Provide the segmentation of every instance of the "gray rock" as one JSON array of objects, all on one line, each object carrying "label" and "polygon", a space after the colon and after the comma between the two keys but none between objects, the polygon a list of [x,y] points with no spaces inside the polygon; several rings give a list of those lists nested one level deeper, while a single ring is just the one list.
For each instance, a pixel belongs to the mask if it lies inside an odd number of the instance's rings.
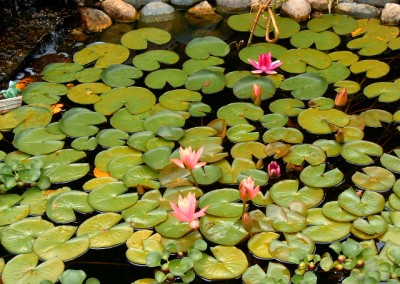
[{"label": "gray rock", "polygon": [[251,0],[216,0],[217,10],[223,13],[237,13],[241,12],[248,11],[252,2]]},{"label": "gray rock", "polygon": [[143,7],[140,12],[141,16],[139,21],[148,22],[156,22],[172,20],[175,16],[175,9],[171,5],[161,2],[150,2]]},{"label": "gray rock", "polygon": [[142,7],[151,2],[160,2],[169,3],[169,0],[122,0],[125,2],[129,4],[135,8],[138,9],[142,8]]},{"label": "gray rock", "polygon": [[366,4],[352,3],[339,3],[333,9],[334,13],[341,14],[345,14],[359,19],[364,18],[376,18],[380,16],[381,10],[371,5]]},{"label": "gray rock", "polygon": [[399,3],[399,0],[355,0],[356,3],[368,4],[377,7],[383,7],[388,3]]},{"label": "gray rock", "polygon": [[310,18],[310,16],[312,9],[310,4],[305,0],[287,0],[282,6],[282,10],[283,14],[293,19],[298,22],[301,22],[306,20]]},{"label": "gray rock", "polygon": [[202,0],[171,0],[171,4],[174,5],[181,7],[190,7],[197,3],[201,1]]},{"label": "gray rock", "polygon": [[307,0],[307,1],[311,6],[312,10],[315,12],[327,12],[329,10],[328,7],[328,1],[326,0]]},{"label": "gray rock", "polygon": [[105,0],[101,2],[101,7],[104,12],[113,20],[121,22],[132,22],[136,20],[138,16],[136,9],[127,3],[121,0]]},{"label": "gray rock", "polygon": [[384,7],[381,14],[381,20],[383,24],[388,25],[399,25],[400,23],[400,6],[399,4],[389,3],[384,6]]}]

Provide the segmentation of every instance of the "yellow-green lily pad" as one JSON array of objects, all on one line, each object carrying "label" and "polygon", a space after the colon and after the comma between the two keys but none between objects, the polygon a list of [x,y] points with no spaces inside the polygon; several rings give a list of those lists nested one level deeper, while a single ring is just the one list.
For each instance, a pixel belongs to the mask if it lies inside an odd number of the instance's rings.
[{"label": "yellow-green lily pad", "polygon": [[325,163],[315,166],[311,165],[304,168],[300,175],[300,180],[307,185],[313,187],[322,188],[331,187],[336,185],[343,181],[344,175],[337,167],[324,173],[326,167]]},{"label": "yellow-green lily pad", "polygon": [[315,245],[313,241],[309,237],[302,233],[296,233],[294,234],[284,234],[286,240],[279,240],[275,239],[271,240],[269,247],[270,254],[275,258],[281,261],[293,263],[298,263],[299,261],[304,259],[306,255],[313,253],[315,249]]},{"label": "yellow-green lily pad", "polygon": [[133,65],[138,68],[144,71],[152,71],[156,70],[160,68],[160,63],[165,64],[175,64],[179,59],[179,55],[173,51],[167,50],[151,50],[144,53],[137,55],[133,58]]},{"label": "yellow-green lily pad", "polygon": [[23,97],[23,101],[28,104],[33,104],[38,103],[45,104],[49,105],[57,103],[61,98],[61,96],[65,95],[68,91],[67,87],[61,84],[55,83],[39,82],[35,82],[29,85],[20,93]]},{"label": "yellow-green lily pad", "polygon": [[355,74],[358,74],[366,72],[366,74],[367,78],[376,79],[376,78],[380,78],[386,75],[390,71],[390,67],[387,63],[380,61],[372,59],[368,59],[370,60],[363,60],[353,63],[350,67],[350,71]]},{"label": "yellow-green lily pad", "polygon": [[93,104],[101,100],[102,99],[98,96],[101,94],[110,90],[111,90],[111,87],[105,84],[101,83],[83,83],[85,84],[80,84],[75,86],[68,91],[67,96],[71,101],[80,104]]},{"label": "yellow-green lily pad", "polygon": [[373,142],[368,141],[364,140],[353,140],[347,142],[342,146],[341,153],[342,157],[346,159],[350,163],[358,165],[369,165],[374,163],[374,159],[369,156],[376,157],[380,157],[383,153],[383,148],[379,145]]},{"label": "yellow-green lily pad", "polygon": [[127,87],[131,86],[135,84],[135,79],[141,78],[143,74],[141,70],[135,67],[127,65],[121,64],[112,64],[105,69],[101,74],[101,78],[104,83],[112,87]]},{"label": "yellow-green lily pad", "polygon": [[303,143],[305,144],[292,145],[289,152],[282,158],[286,163],[290,162],[295,165],[302,165],[305,161],[311,165],[317,165],[322,163],[326,160],[326,156],[324,152],[320,147],[311,144]]},{"label": "yellow-green lily pad", "polygon": [[359,172],[354,173],[351,178],[357,187],[368,190],[383,192],[389,190],[394,185],[396,178],[394,174],[386,169],[381,167],[373,166],[362,168],[363,173]]},{"label": "yellow-green lily pad", "polygon": [[128,59],[129,55],[129,49],[125,47],[118,44],[106,43],[99,43],[88,46],[74,54],[73,60],[77,63],[82,65],[86,65],[96,61],[95,66],[101,68],[106,68],[113,64],[120,64],[124,62]]},{"label": "yellow-green lily pad", "polygon": [[381,212],[383,210],[385,203],[385,199],[380,193],[368,190],[364,191],[364,192],[361,198],[354,190],[355,189],[349,188],[344,191],[339,195],[338,200],[340,206],[347,211],[352,214],[358,216],[367,216]]},{"label": "yellow-green lily pad", "polygon": [[339,127],[343,127],[349,124],[350,120],[349,116],[345,113],[341,111],[336,109],[324,110],[320,110],[316,108],[310,108],[301,112],[298,116],[298,122],[302,128],[314,134],[328,134],[333,132],[332,125]]},{"label": "yellow-green lily pad", "polygon": [[252,254],[259,258],[264,259],[271,259],[273,258],[269,252],[269,246],[270,242],[274,239],[277,239],[281,236],[277,233],[273,232],[261,232],[251,237],[247,245]]},{"label": "yellow-green lily pad", "polygon": [[128,32],[123,35],[121,39],[121,44],[126,47],[130,49],[139,50],[146,49],[148,46],[148,42],[155,43],[153,44],[161,45],[166,43],[170,41],[171,35],[169,32],[162,29],[150,27],[145,27],[147,28],[142,28]]}]

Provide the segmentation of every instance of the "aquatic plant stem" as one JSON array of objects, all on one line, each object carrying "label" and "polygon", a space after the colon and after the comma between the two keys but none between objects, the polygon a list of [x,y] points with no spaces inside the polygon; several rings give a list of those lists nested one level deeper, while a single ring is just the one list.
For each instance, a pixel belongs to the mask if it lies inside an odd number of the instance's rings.
[{"label": "aquatic plant stem", "polygon": [[197,181],[193,173],[193,170],[191,169],[189,169],[190,174],[196,187],[199,188],[198,182]]}]

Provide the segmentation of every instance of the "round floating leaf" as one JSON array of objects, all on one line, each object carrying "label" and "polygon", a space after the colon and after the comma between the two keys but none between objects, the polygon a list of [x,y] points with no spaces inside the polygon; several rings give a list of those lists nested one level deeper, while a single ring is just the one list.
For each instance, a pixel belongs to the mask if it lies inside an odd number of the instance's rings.
[{"label": "round floating leaf", "polygon": [[366,190],[363,194],[361,198],[357,194],[354,189],[350,188],[344,191],[339,195],[338,200],[340,206],[347,211],[352,214],[358,216],[367,216],[381,212],[383,210],[385,203],[385,199],[380,193],[372,191]]},{"label": "round floating leaf", "polygon": [[95,82],[101,79],[101,72],[104,70],[101,68],[96,67],[92,67],[90,68],[86,68],[80,71],[75,73],[75,76],[77,80],[81,83],[90,83]]},{"label": "round floating leaf", "polygon": [[246,76],[238,80],[235,84],[233,88],[233,92],[236,97],[240,99],[244,99],[251,98],[251,94],[253,85],[256,84],[261,87],[261,100],[265,100],[270,98],[274,95],[275,91],[275,86],[272,80],[267,77]]},{"label": "round floating leaf", "polygon": [[389,190],[394,184],[396,179],[393,173],[383,168],[374,166],[362,168],[364,173],[357,172],[352,175],[352,180],[357,187],[364,189],[375,191],[380,191],[380,192]]},{"label": "round floating leaf", "polygon": [[394,102],[400,99],[400,84],[396,84],[392,82],[376,82],[378,83],[374,83],[370,84],[364,88],[363,92],[365,96],[369,98],[373,98],[378,97],[378,101],[380,102],[389,103]]},{"label": "round floating leaf", "polygon": [[263,116],[260,120],[260,121],[262,124],[262,126],[268,129],[270,129],[276,127],[282,127],[286,125],[289,120],[288,116],[285,115],[281,113],[274,113],[270,114],[267,114]]},{"label": "round floating leaf", "polygon": [[247,233],[242,226],[240,216],[236,217],[226,218],[213,216],[209,215],[204,215],[200,220],[200,230],[204,237],[208,240],[218,244],[229,246],[234,246],[246,237]]},{"label": "round floating leaf", "polygon": [[223,90],[225,86],[225,78],[222,72],[205,69],[200,69],[200,70],[193,72],[189,77],[185,83],[185,87],[190,90],[201,90],[205,94],[211,94],[219,92]]},{"label": "round floating leaf", "polygon": [[221,178],[219,181],[220,183],[227,184],[238,183],[237,179],[239,174],[248,170],[255,169],[256,169],[256,167],[253,161],[246,159],[241,158],[237,158],[233,160],[233,161],[231,166],[228,161],[224,159],[213,164],[219,166],[222,170],[223,173]]},{"label": "round floating leaf", "polygon": [[309,208],[313,207],[319,204],[323,199],[325,194],[323,190],[319,188],[314,188],[305,186],[299,190],[299,180],[284,180],[276,183],[270,188],[270,196],[273,201],[278,205],[282,207],[289,208],[291,202],[300,201],[305,204],[306,207]]},{"label": "round floating leaf", "polygon": [[386,75],[390,71],[390,67],[387,63],[380,61],[370,59],[372,60],[364,60],[353,63],[350,67],[350,71],[355,74],[366,72],[366,76],[369,78],[374,79],[382,77]]},{"label": "round floating leaf", "polygon": [[330,31],[315,32],[311,30],[304,30],[294,35],[290,39],[290,43],[294,46],[298,48],[308,48],[315,44],[317,50],[328,50],[332,49],[336,47],[340,44],[340,37],[336,34]]},{"label": "round floating leaf", "polygon": [[356,20],[350,16],[346,15],[335,14],[325,14],[318,18],[314,18],[307,23],[307,27],[311,30],[318,32],[326,30],[332,28],[336,34],[340,35],[344,35],[348,34],[352,32],[358,28],[358,24]]},{"label": "round floating leaf", "polygon": [[32,246],[37,237],[47,230],[55,226],[50,222],[39,218],[26,218],[13,223],[2,231],[1,236],[1,243],[4,247],[8,251],[15,254],[24,254],[32,252]]},{"label": "round floating leaf", "polygon": [[71,239],[78,227],[72,226],[65,226],[58,226],[50,229],[45,232],[38,237],[33,245],[33,250],[40,258],[45,260],[49,260],[56,257],[64,261],[72,260],[85,253],[89,248],[89,238],[87,235],[76,237]]},{"label": "round floating leaf", "polygon": [[125,155],[115,157],[108,163],[107,168],[107,172],[113,177],[117,179],[122,179],[128,170],[129,170],[133,167],[134,167],[143,163],[142,158],[142,154],[140,153],[133,153]]},{"label": "round floating leaf", "polygon": [[309,237],[315,242],[320,243],[329,243],[340,240],[347,236],[350,232],[351,223],[347,222],[336,222],[329,219],[325,217],[323,213],[321,208],[313,208],[308,210],[307,221],[308,227],[303,230],[303,233]]},{"label": "round floating leaf", "polygon": [[331,170],[327,172],[323,172],[325,171],[326,164],[321,164],[314,166],[310,165],[303,169],[303,170],[300,174],[300,180],[307,185],[312,187],[323,188],[328,187],[332,187],[340,183],[344,179],[344,174],[340,170],[336,168]]},{"label": "round floating leaf", "polygon": [[[289,38],[297,33],[300,29],[300,25],[294,20],[290,18],[286,17],[281,17],[275,14],[275,20],[279,28],[279,37],[280,39]],[[257,27],[255,31],[255,35],[261,37],[265,37],[266,31],[267,21],[270,17],[270,16],[266,11],[262,17],[266,20],[259,21]],[[272,24],[270,27],[270,32],[274,32],[274,27]],[[251,19],[249,23],[253,22]]]},{"label": "round floating leaf", "polygon": [[304,234],[300,233],[294,234],[284,234],[286,241],[271,240],[270,246],[269,247],[270,253],[273,257],[285,262],[297,263],[301,260],[303,260],[306,255],[313,253],[315,249],[315,245],[313,241],[309,237]]},{"label": "round floating leaf", "polygon": [[240,142],[253,141],[258,139],[259,137],[259,133],[257,132],[251,132],[256,129],[253,125],[245,124],[241,125],[237,125],[230,127],[227,131],[227,135],[228,139],[232,142]]},{"label": "round floating leaf", "polygon": [[163,70],[158,70],[150,73],[146,76],[145,81],[145,85],[153,89],[161,89],[165,87],[167,83],[171,86],[175,88],[177,88],[183,86],[187,80],[188,76],[185,72],[179,69],[161,69]]},{"label": "round floating leaf", "polygon": [[398,36],[397,38],[395,38],[389,41],[388,43],[388,47],[392,50],[396,50],[400,49],[400,40]]},{"label": "round floating leaf", "polygon": [[[0,117],[5,119],[3,120],[0,119],[0,129],[9,131],[13,128],[13,132],[16,133],[26,129],[40,127],[38,128],[46,127],[51,121],[52,117],[52,113],[50,108],[46,105],[25,105],[11,111],[3,116]],[[1,125],[4,123],[6,125]]]},{"label": "round floating leaf", "polygon": [[86,175],[90,171],[90,167],[88,163],[74,163],[70,164],[53,165],[43,168],[43,175],[48,177],[51,183],[64,183],[74,181],[79,179]]},{"label": "round floating leaf", "polygon": [[337,51],[329,53],[329,55],[332,61],[335,61],[342,64],[346,66],[349,66],[358,61],[359,57],[355,54],[350,51],[344,50],[340,50],[342,51]]},{"label": "round floating leaf", "polygon": [[397,37],[399,33],[399,31],[398,27],[381,25],[379,19],[360,19],[357,21],[359,26],[355,31],[351,32],[353,37],[363,34],[365,38],[378,38],[387,42]]},{"label": "round floating leaf", "polygon": [[92,137],[85,136],[74,139],[71,144],[71,145],[74,149],[79,150],[85,151],[86,150],[94,150],[97,146],[98,144],[95,137]]},{"label": "round floating leaf", "polygon": [[142,155],[143,162],[147,164],[150,167],[155,170],[160,170],[165,166],[170,163],[169,159],[171,155],[171,148],[167,146],[164,146],[160,147],[154,148],[146,152]]},{"label": "round floating leaf", "polygon": [[247,245],[250,251],[257,257],[263,259],[269,259],[273,258],[269,252],[269,246],[270,242],[274,239],[278,239],[280,235],[274,232],[261,232],[251,237]]},{"label": "round floating leaf", "polygon": [[313,142],[313,145],[315,145],[322,149],[325,153],[327,157],[335,157],[339,155],[340,154],[341,146],[337,141],[333,140],[320,139]]},{"label": "round floating leaf", "polygon": [[222,65],[224,62],[224,60],[218,57],[214,57],[212,56],[206,59],[190,59],[184,62],[182,68],[182,69],[186,74],[191,75],[196,72],[202,70],[207,70],[215,72],[223,73],[224,69],[223,67],[219,67],[218,65]]},{"label": "round floating leaf", "polygon": [[101,78],[104,83],[112,87],[127,87],[135,84],[134,79],[138,79],[138,78],[142,77],[143,73],[140,69],[130,66],[122,64],[114,64],[107,67],[101,74]]},{"label": "round floating leaf", "polygon": [[255,121],[260,119],[264,115],[263,110],[259,107],[249,103],[244,103],[238,102],[240,103],[232,103],[224,106],[220,108],[217,112],[217,117],[220,119],[225,119],[227,124],[230,126],[233,126],[241,124],[248,124],[247,119]]},{"label": "round floating leaf", "polygon": [[366,126],[371,127],[381,127],[383,126],[381,122],[390,123],[392,122],[393,118],[391,113],[387,111],[378,109],[370,109],[363,111],[361,114],[362,119],[364,119],[365,123]]},{"label": "round floating leaf", "polygon": [[291,90],[291,95],[297,99],[303,100],[307,100],[318,97],[322,96],[326,91],[328,86],[328,82],[325,78],[318,74],[314,73],[307,73],[301,74],[284,80],[280,86],[281,89],[286,90]]},{"label": "round floating leaf", "polygon": [[376,215],[371,215],[366,218],[359,218],[353,221],[351,229],[352,234],[361,239],[367,240],[371,239],[375,239],[382,235],[387,231],[388,227],[388,223],[382,216]]},{"label": "round floating leaf", "polygon": [[[252,75],[251,71],[244,70],[240,71],[236,71],[238,70],[230,72],[226,74],[225,73],[226,87],[233,88],[237,81],[242,78],[245,77]],[[256,60],[258,60],[257,58]]]},{"label": "round floating leaf", "polygon": [[333,86],[336,87],[335,91],[338,92],[339,92],[343,89],[341,88],[346,88],[348,94],[353,94],[357,93],[360,89],[361,88],[359,84],[359,83],[353,81],[345,80],[343,81],[339,81],[334,83]]},{"label": "round floating leaf", "polygon": [[144,71],[152,71],[156,70],[160,68],[160,63],[167,64],[173,64],[177,63],[179,59],[179,55],[173,51],[167,50],[151,50],[144,53],[137,55],[133,58],[133,65],[138,68]]},{"label": "round floating leaf", "polygon": [[183,127],[185,123],[185,120],[181,115],[174,111],[168,110],[163,110],[151,116],[147,117],[144,121],[144,126],[145,130],[150,131],[156,134],[160,127],[164,126],[179,127]]},{"label": "round floating leaf", "polygon": [[95,61],[96,61],[95,67],[102,68],[106,68],[113,64],[120,64],[124,62],[128,59],[129,55],[129,49],[123,46],[117,44],[107,43],[99,43],[88,46],[74,54],[73,60],[77,63],[82,65],[86,65]]},{"label": "round floating leaf", "polygon": [[64,265],[63,261],[58,258],[53,258],[43,262],[38,265],[39,257],[33,253],[27,254],[21,254],[14,257],[9,261],[6,264],[2,272],[2,281],[5,283],[13,283],[17,284],[30,283],[40,283],[45,280],[57,282],[60,276],[64,270]]},{"label": "round floating leaf", "polygon": [[146,145],[149,140],[155,138],[155,135],[150,131],[141,131],[136,133],[135,133],[130,136],[127,142],[128,145],[133,148],[140,151],[144,152],[147,150],[147,146]]},{"label": "round floating leaf", "polygon": [[245,254],[239,249],[235,247],[229,246],[216,246],[209,249],[214,256],[214,258],[204,253],[202,258],[194,262],[193,267],[196,273],[202,277],[209,280],[220,280],[233,279],[241,275],[245,271],[248,266],[248,262]]},{"label": "round floating leaf", "polygon": [[171,37],[170,33],[164,30],[157,28],[148,27],[146,28],[142,28],[135,30],[130,31],[124,34],[121,39],[121,44],[126,47],[130,49],[139,50],[146,49],[148,45],[148,41],[149,42],[160,45],[164,44],[170,41]]},{"label": "round floating leaf", "polygon": [[231,148],[231,154],[233,158],[242,158],[252,160],[253,156],[258,159],[264,159],[267,155],[264,151],[265,145],[259,142],[257,142],[249,141],[251,142],[237,143]]},{"label": "round floating leaf", "polygon": [[72,190],[65,192],[61,193],[50,198],[47,204],[46,209],[46,214],[48,218],[54,222],[59,223],[68,223],[76,221],[76,216],[73,210],[75,210],[81,213],[89,213],[93,211],[93,208],[89,205],[88,201],[88,197],[87,193],[80,191]]},{"label": "round floating leaf", "polygon": [[322,210],[323,215],[330,219],[331,219],[338,222],[350,222],[356,219],[357,217],[358,216],[352,214],[345,210],[339,205],[338,201],[329,201],[331,202],[327,202],[323,205]]},{"label": "round floating leaf", "polygon": [[82,65],[74,63],[49,63],[44,69],[41,73],[43,80],[50,82],[57,83],[65,83],[70,82],[75,80],[75,73],[82,70],[84,68]]},{"label": "round floating leaf", "polygon": [[161,236],[158,234],[153,234],[153,230],[147,230],[143,229],[145,230],[140,230],[133,233],[129,238],[126,243],[128,249],[126,253],[128,260],[135,264],[143,265],[146,264],[146,258],[147,254],[151,251],[156,251],[161,252],[165,249],[161,242]]},{"label": "round floating leaf", "polygon": [[302,144],[300,145],[295,145],[291,146],[289,153],[283,158],[286,163],[290,162],[295,165],[302,165],[305,161],[312,165],[317,165],[322,163],[326,160],[326,156],[324,152],[320,147],[312,145],[313,144]]},{"label": "round floating leaf", "polygon": [[298,232],[302,230],[307,226],[305,217],[301,214],[295,211],[290,210],[286,208],[281,207],[275,204],[268,204],[266,211],[266,217],[272,220],[272,225],[274,229],[280,232],[289,233],[294,233]]},{"label": "round floating leaf", "polygon": [[149,90],[145,88],[141,87],[130,87],[126,88],[123,87],[119,88],[115,88],[111,90],[104,93],[100,96],[101,100],[94,105],[96,111],[102,114],[107,115],[112,114],[124,106],[132,114],[140,114],[150,110],[154,106],[156,102],[156,98],[154,94]]},{"label": "round floating leaf", "polygon": [[105,84],[101,83],[83,83],[85,84],[80,84],[76,86],[75,86],[68,91],[67,96],[71,101],[80,104],[93,104],[101,100],[101,99],[98,94],[101,94],[110,90],[111,90],[111,87]]},{"label": "round floating leaf", "polygon": [[330,66],[324,69],[317,69],[310,66],[306,68],[307,72],[313,73],[317,73],[327,79],[328,83],[335,83],[339,81],[345,80],[351,73],[349,69],[344,65],[340,63],[336,62],[333,62]]},{"label": "round floating leaf", "polygon": [[103,213],[94,216],[84,221],[78,228],[76,234],[78,237],[86,235],[90,238],[90,248],[106,248],[115,246],[124,243],[131,236],[133,232],[133,228],[127,222],[123,223],[117,224],[122,218],[121,214],[111,213]]},{"label": "round floating leaf", "polygon": [[95,135],[99,130],[99,128],[93,125],[95,125],[103,123],[107,121],[106,117],[100,113],[92,111],[88,109],[84,108],[73,108],[64,113],[63,117],[60,119],[58,124],[60,128],[63,132],[69,136],[73,137],[90,136]]},{"label": "round floating leaf", "polygon": [[281,127],[277,127],[270,129],[265,132],[262,138],[265,143],[270,143],[278,141],[283,141],[287,143],[293,144],[300,143],[302,142],[304,137],[301,131],[295,128]]},{"label": "round floating leaf", "polygon": [[82,187],[84,191],[90,191],[99,186],[108,183],[118,181],[112,177],[108,176],[101,176],[88,180],[87,183],[86,181]]},{"label": "round floating leaf", "polygon": [[266,274],[263,269],[257,264],[254,265],[248,268],[242,276],[243,282],[247,284],[256,283],[266,283],[272,281],[279,281],[286,284],[290,283],[290,272],[283,264],[271,262],[268,265]]},{"label": "round floating leaf", "polygon": [[115,158],[121,157],[127,155],[132,155],[141,156],[141,152],[127,146],[116,146],[118,147],[113,147],[107,150],[98,153],[96,156],[94,164],[95,164],[95,167],[102,171],[107,172],[108,170],[108,164]]},{"label": "round floating leaf", "polygon": [[[213,183],[217,181],[221,178],[222,174],[222,172],[220,168],[214,165],[207,165],[203,167],[196,169],[193,170],[193,174],[198,184],[204,185],[208,185]],[[190,177],[190,180],[193,181],[193,177]]]},{"label": "round floating leaf", "polygon": [[192,229],[189,224],[190,223],[184,222],[182,222],[171,215],[168,215],[168,216],[167,220],[157,225],[155,228],[158,233],[164,237],[173,238],[180,238],[185,235],[189,233]]},{"label": "round floating leaf", "polygon": [[398,150],[394,152],[397,156],[396,158],[396,156],[385,153],[381,156],[380,161],[383,166],[394,173],[400,173],[400,153]]},{"label": "round floating leaf", "polygon": [[240,199],[239,193],[238,189],[224,188],[223,189],[219,189],[211,191],[207,193],[200,197],[199,202],[199,207],[202,208],[208,206],[207,214],[213,215],[219,217],[236,217],[242,215],[242,210],[243,204],[234,202]]},{"label": "round floating leaf", "polygon": [[136,166],[127,171],[123,179],[125,185],[129,187],[136,187],[140,186],[148,188],[157,189],[159,188],[160,184],[157,180],[159,176],[159,172],[154,170],[151,168],[145,165],[139,165],[141,166]]},{"label": "round floating leaf", "polygon": [[288,99],[279,99],[274,101],[269,105],[269,109],[274,113],[278,113],[286,115],[290,117],[296,116],[303,111],[303,110],[305,106],[304,102],[298,99],[286,98]]},{"label": "round floating leaf", "polygon": [[341,111],[336,109],[324,110],[320,110],[316,108],[310,108],[301,112],[298,116],[298,122],[301,127],[310,132],[316,134],[328,134],[333,132],[332,125],[339,127],[343,127],[349,124],[350,120],[349,116]]},{"label": "round floating leaf", "polygon": [[88,198],[89,203],[94,209],[105,212],[118,212],[123,210],[133,205],[137,202],[138,198],[138,193],[125,193],[127,189],[122,182],[111,182],[99,186],[90,191]]},{"label": "round floating leaf", "polygon": [[353,140],[347,142],[342,146],[341,153],[342,157],[346,159],[350,163],[358,165],[368,165],[374,163],[374,159],[369,156],[375,157],[379,157],[383,154],[383,150],[381,146],[375,143],[369,141],[361,140]]},{"label": "round floating leaf", "polygon": [[61,96],[65,95],[68,91],[67,87],[61,84],[53,83],[39,82],[35,82],[30,84],[23,90],[21,94],[23,97],[23,101],[27,104],[32,104],[39,103],[49,105],[57,103],[61,98]]},{"label": "round floating leaf", "polygon": [[240,50],[239,54],[239,58],[244,62],[248,64],[250,64],[251,63],[247,60],[250,59],[258,61],[260,53],[261,54],[269,53],[270,51],[274,58],[277,58],[288,49],[278,44],[266,43],[256,43],[251,45]]},{"label": "round floating leaf", "polygon": [[129,137],[129,134],[121,130],[117,129],[104,129],[100,131],[99,131],[96,136],[96,140],[101,146],[106,147],[110,147],[121,146],[125,145],[126,141]]},{"label": "round floating leaf", "polygon": [[360,38],[354,39],[352,40],[347,43],[347,47],[350,49],[359,49],[358,54],[362,55],[363,56],[373,56],[378,55],[382,53],[387,49],[387,42],[378,38],[374,38],[362,37],[364,38]]},{"label": "round floating leaf", "polygon": [[265,185],[268,181],[269,177],[268,173],[262,170],[254,169],[250,169],[240,173],[237,177],[238,180],[241,181],[251,176],[256,186],[257,185]]},{"label": "round floating leaf", "polygon": [[13,146],[23,152],[33,155],[38,155],[50,153],[58,150],[62,148],[64,144],[65,135],[62,134],[58,135],[47,132],[45,128],[41,127],[35,128],[29,128],[21,131],[16,134],[13,141]]},{"label": "round floating leaf", "polygon": [[176,89],[164,93],[164,94],[159,97],[159,103],[165,107],[172,110],[183,111],[187,110],[192,102],[200,102],[202,99],[202,95],[198,92],[185,89]]},{"label": "round floating leaf", "polygon": [[229,53],[230,49],[229,45],[222,40],[216,37],[210,36],[200,37],[192,39],[187,45],[185,49],[185,53],[190,57],[194,59],[206,59],[211,56],[215,56],[224,57]]},{"label": "round floating leaf", "polygon": [[138,114],[131,114],[126,108],[122,108],[115,112],[112,116],[110,120],[110,124],[115,128],[126,132],[139,132],[144,131],[144,119],[150,116],[151,115],[150,111]]},{"label": "round floating leaf", "polygon": [[274,155],[273,157],[274,159],[278,159],[282,157],[287,154],[290,150],[291,145],[280,142],[272,142],[270,143],[269,143],[265,146],[264,151],[268,156],[270,156]]},{"label": "round floating leaf", "polygon": [[168,215],[167,211],[158,207],[159,205],[159,201],[150,199],[141,199],[134,205],[127,209],[121,212],[125,220],[130,223],[133,228],[141,229],[146,228],[150,228],[159,224],[167,219]]},{"label": "round floating leaf", "polygon": [[292,73],[305,73],[307,65],[312,66],[318,69],[325,69],[331,65],[331,60],[329,56],[324,52],[312,49],[307,48],[305,49],[293,49],[285,51],[278,59],[284,63],[279,67],[283,70]]}]

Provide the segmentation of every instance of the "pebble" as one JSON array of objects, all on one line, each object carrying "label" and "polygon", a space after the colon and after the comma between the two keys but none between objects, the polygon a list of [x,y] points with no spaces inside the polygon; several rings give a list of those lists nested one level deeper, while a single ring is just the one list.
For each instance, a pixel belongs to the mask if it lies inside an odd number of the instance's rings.
[{"label": "pebble", "polygon": [[104,12],[113,20],[119,22],[133,22],[137,19],[138,15],[138,13],[135,8],[131,5],[127,3],[122,0],[105,0],[101,2],[101,7]]},{"label": "pebble", "polygon": [[381,20],[382,24],[391,25],[399,25],[400,23],[400,4],[388,3],[384,6],[384,7],[381,14]]}]

